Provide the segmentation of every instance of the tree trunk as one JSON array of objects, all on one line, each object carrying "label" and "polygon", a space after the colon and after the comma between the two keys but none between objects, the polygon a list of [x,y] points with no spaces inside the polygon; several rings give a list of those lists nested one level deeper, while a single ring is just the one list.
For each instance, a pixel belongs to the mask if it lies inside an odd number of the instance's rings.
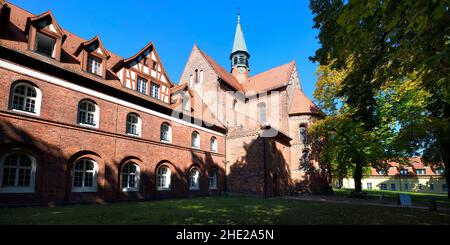
[{"label": "tree trunk", "polygon": [[361,193],[362,191],[362,172],[363,168],[362,167],[362,163],[360,159],[357,159],[355,162],[355,169],[354,174],[355,188],[355,192],[357,193]]}]

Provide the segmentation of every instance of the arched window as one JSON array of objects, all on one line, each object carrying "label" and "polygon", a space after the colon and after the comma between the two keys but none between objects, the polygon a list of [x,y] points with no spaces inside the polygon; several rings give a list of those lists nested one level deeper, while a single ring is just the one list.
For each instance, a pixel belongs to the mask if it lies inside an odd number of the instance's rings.
[{"label": "arched window", "polygon": [[162,142],[171,143],[172,135],[172,131],[171,126],[167,123],[163,123],[161,126],[161,135],[160,137]]},{"label": "arched window", "polygon": [[27,154],[19,152],[14,152],[4,156],[1,160],[0,164],[0,192],[7,193],[29,193],[34,192],[35,177],[36,169],[36,162],[35,158]]},{"label": "arched window", "polygon": [[99,107],[93,102],[89,100],[83,100],[79,103],[78,114],[78,123],[81,125],[85,126],[98,127],[99,113]]},{"label": "arched window", "polygon": [[238,56],[234,56],[233,61],[233,65],[237,65],[238,63]]},{"label": "arched window", "polygon": [[193,167],[195,168],[191,168],[191,170],[189,172],[189,189],[192,190],[199,190],[200,186],[199,183],[200,178],[200,174],[197,168]]},{"label": "arched window", "polygon": [[192,134],[192,147],[198,149],[200,148],[200,136],[198,132],[194,131]]},{"label": "arched window", "polygon": [[266,121],[266,104],[263,102],[259,102],[257,108],[258,106],[258,118],[261,123],[265,123]]},{"label": "arched window", "polygon": [[217,189],[217,170],[213,169],[211,169],[208,176],[209,178],[209,189],[213,190]]},{"label": "arched window", "polygon": [[142,125],[140,117],[136,114],[132,113],[130,113],[127,115],[126,128],[126,133],[129,135],[136,136],[140,136],[141,134],[141,125]]},{"label": "arched window", "polygon": [[212,137],[210,143],[211,151],[213,152],[217,152],[218,150],[218,146],[217,139],[216,137]]},{"label": "arched window", "polygon": [[40,90],[36,87],[24,82],[19,82],[13,86],[12,91],[11,109],[16,111],[20,111],[34,114],[38,115],[40,114],[41,94]]},{"label": "arched window", "polygon": [[139,191],[140,173],[140,169],[138,165],[132,162],[131,162],[124,164],[122,168],[122,191],[127,192]]},{"label": "arched window", "polygon": [[163,165],[157,169],[156,182],[157,190],[160,191],[166,190],[170,190],[171,178],[171,172],[169,168],[167,166]]},{"label": "arched window", "polygon": [[96,162],[90,159],[83,158],[76,161],[74,165],[73,172],[73,187],[72,192],[97,192],[97,184],[98,166]]},{"label": "arched window", "polygon": [[307,144],[307,127],[304,125],[300,125],[299,129],[300,135],[300,143],[303,144]]}]

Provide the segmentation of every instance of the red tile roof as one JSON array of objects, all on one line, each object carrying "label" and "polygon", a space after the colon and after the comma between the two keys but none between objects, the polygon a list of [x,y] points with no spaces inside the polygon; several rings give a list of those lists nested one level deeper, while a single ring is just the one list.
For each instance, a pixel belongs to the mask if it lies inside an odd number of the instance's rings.
[{"label": "red tile roof", "polygon": [[289,115],[310,114],[323,114],[317,106],[305,95],[301,89],[297,89],[295,92],[293,100],[290,108],[289,109]]},{"label": "red tile roof", "polygon": [[[74,54],[80,45],[88,41],[64,29],[62,29],[67,37],[62,47],[61,60],[60,62],[52,59],[42,59],[42,56],[28,49],[28,39],[25,30],[28,19],[36,18],[36,15],[10,3],[6,4],[11,8],[10,22],[8,28],[5,28],[0,31],[0,46],[19,52],[32,58],[38,59],[50,64],[75,73],[81,76],[86,77],[97,82],[116,89],[152,102],[161,106],[168,108],[171,106],[161,101],[139,93],[136,91],[123,87],[112,69],[119,61],[124,60],[124,58],[108,50],[110,57],[107,63],[107,75],[106,79],[102,79],[95,75],[82,71],[81,62],[81,57],[76,57]],[[47,12],[43,14],[48,14]]]},{"label": "red tile roof", "polygon": [[[415,175],[421,176],[416,173],[417,168],[418,169],[424,169],[425,171],[425,175],[437,175],[433,170],[431,167],[425,165],[420,157],[411,157],[409,160],[409,164],[401,164],[397,162],[387,162],[390,166],[387,173],[387,176],[394,176],[402,174],[400,173],[401,169],[405,169],[409,172],[408,173],[407,175],[412,176],[417,176]],[[372,167],[371,171],[371,175],[380,175],[378,170]]]},{"label": "red tile roof", "polygon": [[268,91],[282,87],[288,85],[289,83],[292,71],[295,65],[295,61],[290,62],[290,63],[277,67],[256,75],[250,78],[244,85],[245,91],[253,91],[257,92]]}]

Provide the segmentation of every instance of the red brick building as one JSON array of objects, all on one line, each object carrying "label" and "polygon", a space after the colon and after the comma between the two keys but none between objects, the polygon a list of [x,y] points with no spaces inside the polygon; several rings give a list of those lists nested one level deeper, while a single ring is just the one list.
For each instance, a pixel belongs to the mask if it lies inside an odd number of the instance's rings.
[{"label": "red brick building", "polygon": [[66,203],[168,198],[219,194],[225,191],[270,196],[289,193],[294,190],[314,192],[329,188],[314,150],[307,138],[307,127],[321,115],[318,109],[302,92],[295,61],[249,78],[249,55],[239,22],[231,56],[232,68],[229,73],[195,45],[178,86],[171,81],[152,42],[129,58],[120,57],[106,48],[98,36],[85,40],[60,27],[51,12],[35,15],[4,1],[0,2],[0,204]]},{"label": "red brick building", "polygon": [[179,89],[171,81],[152,42],[131,58],[123,58],[111,52],[104,47],[99,37],[85,40],[61,28],[50,11],[36,16],[16,6],[1,1],[0,42],[0,204],[61,203],[91,201],[105,201],[133,199],[149,199],[217,194],[224,190],[225,128],[212,119],[207,127],[203,122],[195,123],[196,113],[182,119],[173,117],[176,103],[169,98]]}]

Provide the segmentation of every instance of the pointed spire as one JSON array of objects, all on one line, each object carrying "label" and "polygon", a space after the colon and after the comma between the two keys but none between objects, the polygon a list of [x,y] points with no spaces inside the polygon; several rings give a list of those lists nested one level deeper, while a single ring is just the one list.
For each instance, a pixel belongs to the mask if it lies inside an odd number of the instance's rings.
[{"label": "pointed spire", "polygon": [[240,11],[238,11],[237,20],[237,24],[234,42],[232,53],[234,53],[238,51],[248,52],[244,36],[241,25],[240,18]]}]

